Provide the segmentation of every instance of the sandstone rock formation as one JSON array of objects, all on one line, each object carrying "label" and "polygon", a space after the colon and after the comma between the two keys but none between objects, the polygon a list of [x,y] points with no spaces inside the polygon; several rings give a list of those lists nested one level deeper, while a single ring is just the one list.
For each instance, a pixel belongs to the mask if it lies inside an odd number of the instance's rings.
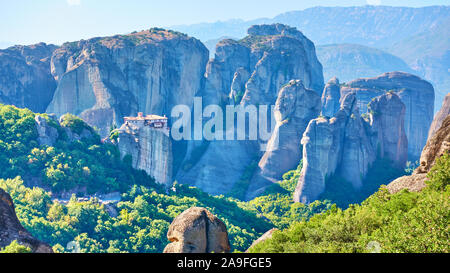
[{"label": "sandstone rock formation", "polygon": [[50,72],[50,60],[53,52],[57,47],[53,45],[48,45],[43,43],[27,46],[15,46],[4,50],[0,50],[0,103],[7,104],[11,104],[23,108],[28,108],[35,112],[44,112],[52,99],[56,88],[56,84]]},{"label": "sandstone rock formation", "polygon": [[52,248],[36,239],[21,225],[16,215],[14,205],[12,200],[10,196],[2,189],[0,189],[0,248],[10,245],[13,241],[17,240],[18,243],[28,247],[35,253],[53,253]]},{"label": "sandstone rock formation", "polygon": [[265,153],[259,162],[257,172],[254,176],[248,191],[248,195],[246,199],[251,199],[262,193],[266,186],[270,185],[279,181],[284,173],[295,168],[302,158],[301,149],[300,150],[302,134],[310,121],[318,116],[320,111],[320,97],[316,92],[305,88],[300,80],[292,80],[280,90],[275,106],[274,114],[276,122],[276,126],[272,136],[268,143]]},{"label": "sandstone rock formation", "polygon": [[443,102],[442,107],[438,113],[436,115],[431,125],[428,136],[428,140],[430,140],[439,129],[447,116],[450,115],[450,93],[448,93],[445,98]]},{"label": "sandstone rock formation", "polygon": [[435,164],[437,158],[443,155],[445,152],[450,153],[450,115],[447,115],[440,128],[428,141],[422,153],[420,161],[420,165],[411,176],[405,176],[397,179],[388,185],[387,188],[391,194],[398,192],[404,189],[408,189],[410,191],[419,191],[426,187],[427,174]]},{"label": "sandstone rock formation", "polygon": [[351,183],[356,190],[363,186],[363,179],[371,165],[377,157],[391,159],[398,168],[403,168],[406,162],[407,144],[404,128],[404,117],[405,107],[396,94],[388,93],[377,98],[368,106],[373,110],[368,121],[360,116],[356,92],[352,92],[345,95],[342,101],[341,108],[333,118],[322,117],[312,120],[305,132],[302,140],[303,148],[303,169],[294,196],[295,202],[309,203],[317,199],[325,189],[326,179],[333,175],[338,175]]},{"label": "sandstone rock formation", "polygon": [[119,130],[119,136],[118,145],[122,159],[123,158],[128,155],[132,157],[132,166],[136,169],[144,170],[149,175],[153,177],[157,183],[168,185],[171,185],[172,181],[172,171],[173,163],[172,144],[167,128],[160,129],[156,129],[145,126],[137,126],[131,123],[122,125]]},{"label": "sandstone rock formation", "polygon": [[259,244],[260,243],[272,238],[275,231],[278,231],[278,229],[274,228],[268,231],[255,241],[252,244],[246,252],[248,252],[252,249],[251,248]]},{"label": "sandstone rock formation", "polygon": [[340,108],[340,84],[339,80],[335,77],[334,76],[327,84],[324,89],[322,96],[322,115],[324,116],[331,117],[335,116],[333,115],[338,112]]},{"label": "sandstone rock formation", "polygon": [[54,113],[60,116],[66,113],[71,113],[82,117],[87,123],[100,129],[100,134],[106,137],[112,124],[121,125],[123,117],[133,115],[142,112],[161,115],[165,114],[169,115],[173,106],[179,104],[192,105],[195,94],[201,90],[206,64],[208,60],[208,51],[200,41],[177,32],[154,28],[149,30],[122,35],[84,40],[78,42],[66,43],[54,52],[51,63],[51,72],[58,84],[54,97],[47,109],[47,113]]},{"label": "sandstone rock formation", "polygon": [[[209,61],[206,73],[206,80],[203,95],[205,105],[212,103],[222,105],[226,104],[243,106],[258,105],[275,105],[281,87],[292,80],[301,80],[306,89],[310,89],[320,94],[323,88],[323,82],[322,67],[316,56],[314,44],[299,31],[294,28],[279,24],[271,25],[253,26],[248,31],[248,36],[239,41],[228,39],[222,41],[217,44],[215,58]],[[257,141],[212,141],[206,151],[194,166],[178,172],[177,178],[179,182],[196,186],[212,194],[227,194],[254,160],[259,161],[265,152],[261,150],[261,144],[267,144]],[[302,132],[298,132],[299,140]],[[188,153],[187,158],[191,158]]]},{"label": "sandstone rock formation", "polygon": [[416,76],[407,73],[399,72],[389,72],[373,78],[358,79],[350,82],[341,88],[341,97],[350,92],[356,92],[358,100],[358,104],[362,113],[366,112],[368,103],[374,98],[390,91],[397,93],[406,107],[405,118],[405,129],[408,140],[408,150],[409,160],[414,160],[419,158],[422,150],[426,143],[430,126],[433,119],[434,107],[434,90],[432,85]]},{"label": "sandstone rock formation", "polygon": [[166,246],[163,253],[226,253],[230,252],[230,245],[227,230],[225,224],[218,218],[204,208],[194,207],[185,211],[175,218],[169,228],[167,235],[168,238],[171,243]]}]

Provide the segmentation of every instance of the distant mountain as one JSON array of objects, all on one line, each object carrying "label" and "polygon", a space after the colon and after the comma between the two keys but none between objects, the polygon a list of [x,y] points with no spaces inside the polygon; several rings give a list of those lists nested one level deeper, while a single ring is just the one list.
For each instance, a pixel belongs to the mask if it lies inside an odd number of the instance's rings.
[{"label": "distant mountain", "polygon": [[381,50],[360,45],[352,44],[334,44],[330,45],[317,46],[317,55],[323,66],[324,72],[324,79],[328,80],[336,76],[342,82],[347,82],[359,78],[373,77],[385,72],[398,71],[413,73],[413,70],[400,58]]}]

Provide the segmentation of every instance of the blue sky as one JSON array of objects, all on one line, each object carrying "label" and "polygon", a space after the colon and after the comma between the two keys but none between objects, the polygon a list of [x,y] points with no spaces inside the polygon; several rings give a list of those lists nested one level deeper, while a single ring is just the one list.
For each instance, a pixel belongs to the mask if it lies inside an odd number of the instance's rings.
[{"label": "blue sky", "polygon": [[325,0],[321,1],[307,0],[170,0],[161,1],[149,0],[10,0],[0,0],[0,46],[5,42],[16,44],[30,44],[42,41],[49,43],[61,44],[67,41],[72,41],[99,36],[111,35],[119,33],[126,33],[136,30],[147,29],[154,26],[160,26],[164,27],[181,24],[190,24],[232,19],[253,19],[263,17],[273,17],[278,14],[286,11],[299,10],[315,6],[341,6],[380,5],[407,6],[416,7],[432,5],[450,5],[450,0],[430,0],[426,1],[406,0]]}]

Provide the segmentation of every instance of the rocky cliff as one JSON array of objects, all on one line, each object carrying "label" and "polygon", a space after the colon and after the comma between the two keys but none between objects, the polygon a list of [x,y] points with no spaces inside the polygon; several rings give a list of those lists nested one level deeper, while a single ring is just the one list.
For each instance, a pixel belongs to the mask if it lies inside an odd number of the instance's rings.
[{"label": "rocky cliff", "polygon": [[322,110],[321,114],[324,116],[329,117],[333,117],[335,113],[339,112],[340,106],[340,83],[338,78],[334,77],[327,83],[322,94]]},{"label": "rocky cliff", "polygon": [[[339,99],[344,97],[347,93],[355,92],[358,100],[358,106],[362,114],[368,111],[367,106],[372,99],[389,91],[395,92],[406,106],[405,119],[405,129],[408,140],[408,150],[409,160],[415,160],[419,158],[423,147],[426,143],[429,128],[433,119],[434,107],[434,90],[432,85],[416,76],[402,72],[389,72],[373,78],[365,78],[352,81],[341,86]],[[336,103],[337,97],[335,96],[331,98],[325,94],[330,91],[324,90],[324,96],[331,99],[325,100],[325,105]],[[327,106],[323,111],[325,110],[328,115],[332,113]]]},{"label": "rocky cliff", "polygon": [[132,160],[132,166],[136,169],[144,170],[146,173],[154,178],[156,182],[170,186],[172,185],[172,170],[173,164],[172,143],[167,129],[155,129],[148,126],[138,126],[131,124],[125,124],[120,127],[119,133],[118,145],[122,159],[126,156],[131,156]]},{"label": "rocky cliff", "polygon": [[42,43],[29,46],[15,46],[4,50],[0,50],[0,103],[14,105],[18,107],[25,107],[30,109],[35,112],[44,112],[52,99],[56,87],[56,83],[50,72],[50,60],[53,52],[57,47],[53,45],[49,45]]},{"label": "rocky cliff", "polygon": [[397,179],[388,185],[387,188],[391,194],[407,189],[410,191],[419,191],[426,187],[427,174],[435,164],[437,159],[445,153],[450,153],[450,115],[447,115],[439,129],[431,136],[423,150],[420,160],[420,165],[411,176],[405,176]]},{"label": "rocky cliff", "polygon": [[443,122],[448,115],[450,115],[450,93],[448,93],[444,99],[443,104],[442,102],[442,107],[438,113],[436,115],[431,125],[428,136],[428,140],[430,140],[441,127],[442,126]]},{"label": "rocky cliff", "polygon": [[[252,26],[248,31],[248,36],[238,41],[227,39],[217,43],[215,58],[208,63],[205,86],[203,94],[204,103],[209,103],[247,106],[252,105],[269,105],[275,105],[282,86],[293,80],[301,80],[304,87],[319,94],[323,88],[323,82],[322,67],[316,56],[314,44],[299,31],[294,28],[279,24],[269,25]],[[177,176],[178,181],[197,186],[212,194],[223,194],[229,192],[254,160],[259,161],[264,152],[260,150],[260,141],[213,141],[197,163],[191,168],[180,171]],[[302,132],[298,132],[300,138]]]},{"label": "rocky cliff", "polygon": [[[35,126],[38,134],[38,138],[37,140],[40,145],[54,146],[58,139],[64,139],[70,142],[76,141],[84,139],[89,139],[95,137],[100,141],[95,131],[87,124],[82,120],[69,114],[65,114],[58,120],[55,115],[45,115],[37,114],[35,117]],[[78,125],[74,125],[75,122]]]},{"label": "rocky cliff", "polygon": [[18,243],[28,247],[35,253],[53,253],[52,248],[46,244],[41,242],[35,238],[22,226],[17,217],[15,211],[14,205],[12,200],[10,196],[2,189],[0,189],[0,248],[5,248],[3,247],[10,245],[15,239]]},{"label": "rocky cliff", "polygon": [[302,158],[301,149],[301,138],[310,120],[314,119],[319,115],[320,109],[320,98],[317,93],[304,87],[301,81],[297,80],[291,81],[280,90],[275,106],[274,114],[276,122],[275,129],[272,136],[267,145],[266,151],[259,162],[258,167],[248,191],[247,199],[251,199],[262,193],[265,187],[280,180],[283,174],[295,168]]},{"label": "rocky cliff", "polygon": [[202,89],[203,77],[208,57],[208,51],[200,41],[177,32],[154,28],[149,30],[122,35],[84,40],[78,42],[66,43],[54,52],[51,62],[51,72],[58,84],[54,97],[47,109],[47,113],[54,113],[59,116],[68,113],[76,114],[81,117],[91,125],[99,128],[102,136],[107,135],[112,124],[120,125],[124,116],[135,115],[140,112],[162,115],[169,114],[173,106],[179,104],[192,105],[195,94]]},{"label": "rocky cliff", "polygon": [[205,208],[194,207],[185,211],[176,217],[170,226],[167,235],[168,238],[171,243],[166,246],[163,253],[226,253],[230,252],[230,246],[227,229],[224,223]]},{"label": "rocky cliff", "polygon": [[364,46],[356,44],[333,44],[329,45],[322,45],[317,47],[317,55],[324,68],[324,74],[325,80],[335,76],[344,82],[350,81],[357,78],[375,77],[387,71],[401,71],[411,73],[414,71],[400,58],[379,49]]},{"label": "rocky cliff", "polygon": [[356,190],[363,186],[363,180],[371,165],[377,157],[390,159],[399,167],[404,167],[406,162],[407,144],[404,128],[404,119],[405,107],[398,96],[393,93],[387,93],[375,99],[370,105],[370,109],[375,109],[380,112],[371,111],[368,121],[360,116],[356,91],[344,95],[340,109],[333,118],[321,117],[310,122],[303,136],[302,142],[303,146],[303,169],[294,196],[296,202],[309,203],[317,199],[325,189],[326,181],[330,176],[337,175],[350,182]]}]

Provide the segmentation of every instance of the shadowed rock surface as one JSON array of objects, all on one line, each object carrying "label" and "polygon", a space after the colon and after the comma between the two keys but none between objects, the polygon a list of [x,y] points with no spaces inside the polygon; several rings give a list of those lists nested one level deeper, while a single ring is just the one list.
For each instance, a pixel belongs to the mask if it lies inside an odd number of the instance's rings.
[{"label": "shadowed rock surface", "polygon": [[431,125],[428,137],[428,140],[430,140],[441,127],[443,122],[448,115],[450,115],[450,93],[448,93],[444,99],[442,106],[440,110],[436,115]]},{"label": "shadowed rock surface", "polygon": [[246,252],[246,253],[250,251],[252,247],[258,245],[260,243],[272,238],[275,231],[278,231],[278,229],[274,228],[268,231],[255,241],[252,244]]},{"label": "shadowed rock surface", "polygon": [[168,238],[171,243],[166,246],[163,253],[226,253],[230,252],[230,245],[227,230],[225,224],[218,218],[204,208],[194,207],[185,211],[175,218],[169,228],[167,235]]},{"label": "shadowed rock surface", "polygon": [[332,118],[321,117],[310,122],[303,136],[302,142],[303,146],[303,168],[294,196],[294,202],[310,203],[316,200],[325,189],[326,179],[333,175],[337,175],[350,182],[356,190],[363,186],[363,180],[373,162],[378,158],[386,158],[392,160],[397,167],[403,168],[406,162],[407,148],[407,142],[404,127],[404,119],[405,107],[397,95],[393,93],[384,94],[371,102],[369,109],[374,109],[369,116],[369,120],[365,120],[360,116],[356,92],[345,94],[339,112]]},{"label": "shadowed rock surface", "polygon": [[449,114],[443,122],[440,128],[428,141],[422,153],[420,161],[420,165],[411,176],[405,176],[395,180],[387,186],[387,188],[391,194],[398,192],[404,189],[417,192],[423,189],[426,185],[427,175],[436,162],[436,159],[443,155],[445,152],[450,153],[450,116]]},{"label": "shadowed rock surface", "polygon": [[0,248],[3,248],[9,245],[15,240],[19,243],[30,248],[34,253],[53,253],[51,247],[34,238],[20,223],[16,215],[14,205],[12,200],[10,196],[2,189],[0,189]]},{"label": "shadowed rock surface", "polygon": [[333,115],[338,112],[340,108],[340,84],[339,80],[335,77],[334,76],[327,84],[324,89],[322,96],[322,115],[324,116],[331,117],[335,116]]},{"label": "shadowed rock surface", "polygon": [[389,93],[375,98],[370,102],[368,108],[371,113],[371,140],[373,148],[375,149],[379,158],[390,159],[394,164],[394,166],[401,169],[406,165],[407,159],[408,142],[404,128],[405,106],[400,99],[395,93]]},{"label": "shadowed rock surface", "polygon": [[35,112],[44,112],[51,101],[56,87],[56,83],[50,72],[50,62],[53,51],[58,47],[54,45],[48,45],[43,43],[27,46],[14,46],[4,50],[0,50],[0,103],[14,105],[17,107],[28,108]]}]

